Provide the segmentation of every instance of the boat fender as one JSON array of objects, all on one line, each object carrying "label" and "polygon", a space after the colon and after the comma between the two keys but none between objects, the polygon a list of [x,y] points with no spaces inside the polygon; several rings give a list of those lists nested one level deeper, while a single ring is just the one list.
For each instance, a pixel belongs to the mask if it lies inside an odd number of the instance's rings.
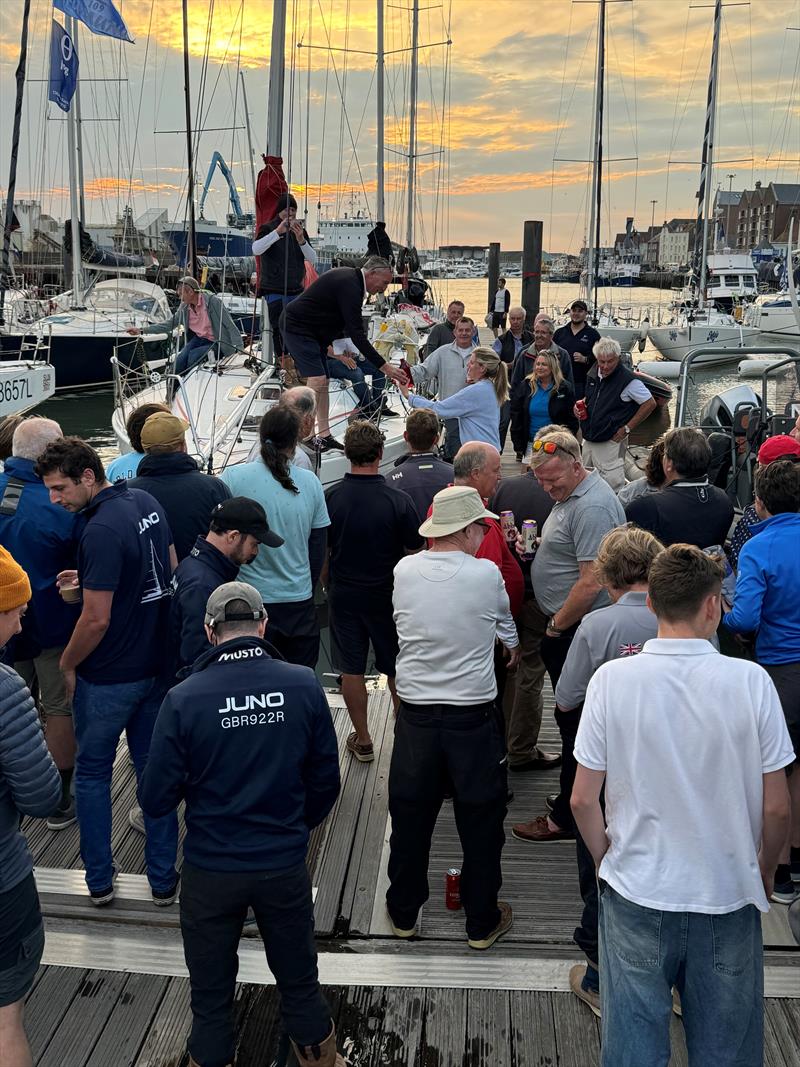
[{"label": "boat fender", "polygon": [[766,370],[778,365],[785,361],[783,359],[775,361],[752,359],[747,359],[739,362],[738,367],[738,376],[744,378],[760,378]]},{"label": "boat fender", "polygon": [[662,360],[664,361],[655,360],[653,361],[642,361],[637,364],[637,369],[643,373],[656,377],[669,380],[674,380],[678,378],[680,373],[681,363],[677,361]]}]

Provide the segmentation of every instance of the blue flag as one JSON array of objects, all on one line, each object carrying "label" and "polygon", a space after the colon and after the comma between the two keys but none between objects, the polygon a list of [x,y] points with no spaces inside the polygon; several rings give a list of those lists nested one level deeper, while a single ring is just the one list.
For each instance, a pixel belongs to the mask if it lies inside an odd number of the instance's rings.
[{"label": "blue flag", "polygon": [[125,41],[132,42],[130,35],[124,22],[111,0],[53,0],[54,7],[71,16],[83,22],[93,33],[117,38]]},{"label": "blue flag", "polygon": [[48,99],[54,102],[64,111],[69,111],[72,98],[76,90],[79,63],[72,39],[58,22],[53,19],[51,41],[49,87]]}]

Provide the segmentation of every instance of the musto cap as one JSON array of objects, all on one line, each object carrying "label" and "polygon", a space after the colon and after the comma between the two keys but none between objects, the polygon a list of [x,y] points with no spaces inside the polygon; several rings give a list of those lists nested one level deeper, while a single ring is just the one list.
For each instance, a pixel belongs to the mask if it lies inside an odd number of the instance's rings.
[{"label": "musto cap", "polygon": [[250,498],[240,496],[228,499],[217,505],[212,512],[211,521],[219,530],[226,531],[236,530],[243,534],[249,534],[255,537],[259,543],[274,548],[284,545],[284,539],[270,529],[265,511],[261,505]]},{"label": "musto cap", "polygon": [[[259,621],[267,618],[261,595],[253,586],[243,582],[229,582],[218,587],[209,597],[206,605],[205,624],[212,628],[221,623],[248,620]],[[247,610],[228,610],[235,601],[244,602],[247,606]]]}]

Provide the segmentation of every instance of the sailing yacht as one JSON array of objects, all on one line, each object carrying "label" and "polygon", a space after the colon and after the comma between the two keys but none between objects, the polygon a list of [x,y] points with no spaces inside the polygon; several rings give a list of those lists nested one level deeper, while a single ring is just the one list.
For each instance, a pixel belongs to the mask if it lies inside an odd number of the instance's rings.
[{"label": "sailing yacht", "polygon": [[[59,391],[108,384],[112,381],[111,357],[117,353],[122,359],[135,357],[137,340],[126,333],[129,327],[142,327],[163,321],[172,315],[166,294],[162,288],[141,278],[118,277],[97,281],[75,299],[72,290],[41,306],[41,317],[28,322],[12,316],[2,335],[2,360],[15,359],[22,347],[49,346],[51,362],[56,374]],[[161,347],[163,339],[147,338],[144,350],[150,360],[164,359]]]},{"label": "sailing yacht", "polygon": [[[650,329],[649,335],[654,345],[666,360],[681,360],[695,348],[718,344],[721,350],[718,357],[713,354],[704,355],[698,362],[708,364],[738,361],[736,347],[743,347],[758,336],[758,329],[741,324],[728,310],[716,306],[713,300],[715,290],[728,302],[726,295],[720,291],[720,283],[726,285],[724,257],[709,256],[711,220],[711,196],[722,11],[722,0],[715,0],[713,35],[709,76],[708,101],[698,197],[697,235],[695,245],[699,255],[688,292],[674,309],[670,322]],[[732,260],[729,273],[735,275],[737,286],[743,277],[742,270],[745,265]],[[751,295],[755,296],[754,284]]]}]

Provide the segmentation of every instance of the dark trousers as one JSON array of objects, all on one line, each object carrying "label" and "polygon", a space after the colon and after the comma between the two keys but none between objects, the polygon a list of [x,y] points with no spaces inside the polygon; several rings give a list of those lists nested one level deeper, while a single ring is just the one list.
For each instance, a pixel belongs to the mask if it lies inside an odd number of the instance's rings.
[{"label": "dark trousers", "polygon": [[502,405],[500,409],[499,429],[500,445],[501,454],[505,446],[506,439],[511,420],[510,405],[510,401],[506,400]]},{"label": "dark trousers", "polygon": [[[596,968],[598,965],[599,952],[598,945],[599,902],[597,880],[594,859],[576,827],[576,856],[581,896],[583,901],[583,907],[581,919],[573,934],[574,941]],[[600,797],[601,805],[604,811],[604,789]]]},{"label": "dark trousers", "polygon": [[[411,930],[429,894],[428,869],[431,839],[447,787],[452,788],[455,821],[462,847],[461,898],[465,910],[467,937],[482,940],[497,926],[500,916],[496,898],[502,883],[501,855],[505,837],[502,823],[506,812],[506,773],[502,737],[493,703],[465,706],[440,704],[414,705],[400,702],[389,779],[389,810],[392,820],[388,874],[387,908],[396,926]],[[445,893],[445,870],[437,872],[438,891]]]},{"label": "dark trousers", "polygon": [[277,361],[284,355],[284,347],[282,333],[280,327],[280,319],[285,307],[300,294],[281,294],[277,299],[273,296],[267,298],[267,311],[272,337],[274,356]]},{"label": "dark trousers", "polygon": [[452,462],[462,443],[460,439],[458,418],[444,419],[445,433],[445,440],[442,452],[442,458],[448,462]]},{"label": "dark trousers", "polygon": [[320,642],[319,624],[313,597],[305,601],[291,603],[265,604],[268,615],[265,637],[281,654],[289,662],[315,669],[319,658]]},{"label": "dark trousers", "polygon": [[248,907],[252,907],[264,945],[268,967],[274,976],[281,1001],[281,1015],[285,1029],[300,1046],[322,1042],[332,1029],[331,1013],[319,986],[313,923],[313,908],[310,879],[304,863],[283,870],[233,873],[208,871],[183,863],[180,909],[181,929],[191,988],[192,1027],[188,1044],[190,1055],[205,1067],[222,1067],[233,1062],[236,1041],[233,1020],[233,1009],[238,963],[237,951]]},{"label": "dark trousers", "polygon": [[[558,795],[551,811],[551,819],[563,829],[572,829],[576,835],[576,853],[580,890],[584,905],[580,924],[574,932],[574,940],[592,962],[597,966],[598,956],[598,896],[594,861],[574,822],[570,805],[570,799],[576,773],[577,766],[574,756],[574,746],[580,720],[582,707],[566,712],[555,711],[555,718],[559,729],[562,745]],[[572,640],[577,629],[577,624],[557,638],[546,637],[542,639],[541,654],[555,692]]]},{"label": "dark trousers", "polygon": [[[574,712],[564,714],[556,711],[555,716],[562,742],[562,759],[560,769],[560,789],[551,813],[552,820],[563,829],[575,829],[569,802],[575,775],[576,766],[573,753],[575,739],[580,716]],[[559,637],[546,636],[542,639],[540,652],[554,691],[566,660],[572,640],[577,629],[577,624],[567,630]]]}]

